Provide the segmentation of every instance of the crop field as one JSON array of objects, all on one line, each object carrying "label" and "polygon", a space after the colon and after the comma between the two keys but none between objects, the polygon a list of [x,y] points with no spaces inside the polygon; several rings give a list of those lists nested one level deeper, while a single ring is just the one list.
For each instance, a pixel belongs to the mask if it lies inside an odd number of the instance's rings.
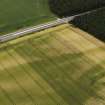
[{"label": "crop field", "polygon": [[0,34],[9,32],[14,31],[21,28],[25,28],[24,27],[38,24],[49,21],[55,19],[55,17],[51,12],[48,5],[48,0],[1,0],[0,3]]},{"label": "crop field", "polygon": [[67,24],[53,28],[21,38],[5,43],[0,45],[0,105],[105,105],[105,45],[101,42],[93,37],[84,32],[69,25]]}]

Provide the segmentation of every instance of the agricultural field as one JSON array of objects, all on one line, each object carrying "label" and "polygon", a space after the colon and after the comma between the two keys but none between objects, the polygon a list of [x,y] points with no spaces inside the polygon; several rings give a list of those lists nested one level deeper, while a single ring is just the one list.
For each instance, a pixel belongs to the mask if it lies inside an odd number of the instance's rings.
[{"label": "agricultural field", "polygon": [[0,45],[0,105],[105,105],[105,44],[96,39],[88,34],[72,26],[67,24],[60,26],[43,31],[8,42]]},{"label": "agricultural field", "polygon": [[49,21],[55,19],[55,17],[51,12],[49,8],[48,1],[49,0],[1,0],[0,3],[0,34],[2,34],[17,30],[18,29],[23,28],[27,26],[35,25]]}]

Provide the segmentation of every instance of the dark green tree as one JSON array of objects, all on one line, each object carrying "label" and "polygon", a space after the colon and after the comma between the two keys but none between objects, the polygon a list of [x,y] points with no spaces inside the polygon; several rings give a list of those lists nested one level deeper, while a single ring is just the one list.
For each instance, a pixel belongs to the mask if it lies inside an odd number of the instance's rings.
[{"label": "dark green tree", "polygon": [[72,21],[70,23],[74,24],[77,28],[78,27],[83,30],[89,33],[102,41],[104,41],[105,43],[105,8],[102,8],[102,9],[95,11],[97,12],[92,12],[92,13],[77,17]]},{"label": "dark green tree", "polygon": [[69,16],[80,13],[91,10],[102,7],[105,5],[105,0],[49,0],[50,10],[51,8],[52,12],[59,16]]}]

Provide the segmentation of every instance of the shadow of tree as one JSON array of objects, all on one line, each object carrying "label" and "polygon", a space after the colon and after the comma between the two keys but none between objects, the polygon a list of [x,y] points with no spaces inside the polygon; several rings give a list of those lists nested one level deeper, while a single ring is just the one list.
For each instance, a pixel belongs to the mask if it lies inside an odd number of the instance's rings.
[{"label": "shadow of tree", "polygon": [[77,17],[71,22],[70,23],[74,24],[74,26],[78,27],[83,30],[89,33],[102,41],[105,41],[105,8],[103,8],[95,12],[81,16]]}]

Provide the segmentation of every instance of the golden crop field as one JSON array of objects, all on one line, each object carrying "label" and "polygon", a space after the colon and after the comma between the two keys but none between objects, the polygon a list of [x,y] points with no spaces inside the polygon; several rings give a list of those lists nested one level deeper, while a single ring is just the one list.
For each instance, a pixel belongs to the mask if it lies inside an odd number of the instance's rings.
[{"label": "golden crop field", "polygon": [[47,30],[23,37],[0,45],[0,105],[105,105],[105,44],[96,39],[88,34],[72,26],[67,24],[59,26]]}]

